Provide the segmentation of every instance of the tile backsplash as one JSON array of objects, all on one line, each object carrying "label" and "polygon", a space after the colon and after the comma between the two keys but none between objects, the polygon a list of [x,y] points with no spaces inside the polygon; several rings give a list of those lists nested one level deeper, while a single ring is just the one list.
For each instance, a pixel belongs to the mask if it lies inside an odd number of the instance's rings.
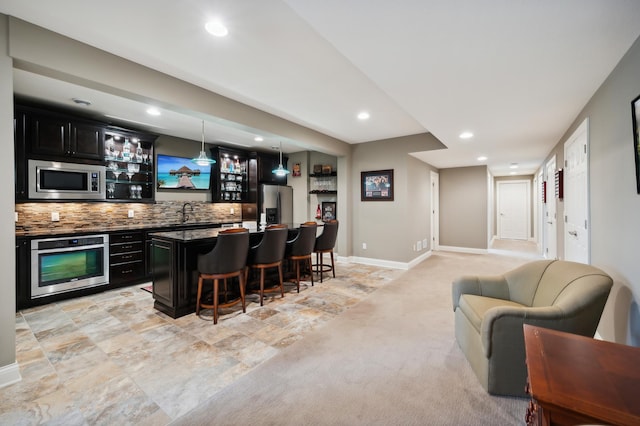
[{"label": "tile backsplash", "polygon": [[[108,202],[84,203],[80,202],[76,203],[21,203],[14,205],[19,219],[15,224],[17,232],[21,233],[75,229],[107,230],[128,227],[147,227],[173,225],[181,223],[183,201],[161,201],[154,203],[114,203]],[[188,224],[199,223],[236,223],[242,221],[242,203],[218,203],[190,201],[193,211],[187,206]],[[59,221],[52,221],[52,213],[59,215]],[[133,217],[128,216],[133,212]]]}]

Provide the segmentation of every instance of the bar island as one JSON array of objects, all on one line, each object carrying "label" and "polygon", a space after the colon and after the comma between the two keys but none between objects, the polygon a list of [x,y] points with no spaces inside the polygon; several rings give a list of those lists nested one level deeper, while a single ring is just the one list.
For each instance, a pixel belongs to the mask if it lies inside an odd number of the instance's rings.
[{"label": "bar island", "polygon": [[[158,232],[150,234],[152,239],[151,254],[153,285],[154,308],[175,319],[182,316],[195,312],[197,295],[198,271],[197,265],[198,255],[209,252],[216,244],[218,233],[224,229],[219,226],[214,228]],[[253,246],[259,243],[264,233],[254,230],[250,235],[250,245]],[[290,237],[296,233],[298,228],[289,227]]]}]

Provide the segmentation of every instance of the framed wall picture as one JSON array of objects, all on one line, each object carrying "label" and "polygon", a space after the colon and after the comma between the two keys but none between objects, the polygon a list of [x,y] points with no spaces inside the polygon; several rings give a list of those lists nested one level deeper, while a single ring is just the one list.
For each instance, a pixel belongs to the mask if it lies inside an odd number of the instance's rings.
[{"label": "framed wall picture", "polygon": [[322,220],[324,221],[335,220],[336,218],[336,202],[322,202]]},{"label": "framed wall picture", "polygon": [[367,171],[361,172],[361,201],[394,201],[394,195],[393,168],[389,170]]},{"label": "framed wall picture", "polygon": [[634,143],[634,154],[636,171],[636,179],[637,193],[640,194],[640,95],[631,102],[632,112],[633,133]]}]

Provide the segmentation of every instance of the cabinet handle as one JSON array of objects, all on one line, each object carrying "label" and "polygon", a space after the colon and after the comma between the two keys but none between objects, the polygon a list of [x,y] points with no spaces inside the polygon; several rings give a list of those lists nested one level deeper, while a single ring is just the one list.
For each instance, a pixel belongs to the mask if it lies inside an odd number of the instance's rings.
[{"label": "cabinet handle", "polygon": [[131,268],[130,270],[122,271],[121,273],[122,275],[127,274],[129,274],[133,272],[133,271]]}]

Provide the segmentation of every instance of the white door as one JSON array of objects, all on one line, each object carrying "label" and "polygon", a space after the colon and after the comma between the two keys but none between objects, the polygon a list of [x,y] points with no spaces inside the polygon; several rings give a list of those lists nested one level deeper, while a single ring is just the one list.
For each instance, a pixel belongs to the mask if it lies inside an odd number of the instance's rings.
[{"label": "white door", "polygon": [[545,230],[544,221],[544,204],[542,201],[542,182],[544,182],[544,170],[541,169],[538,175],[535,188],[536,186],[535,204],[536,208],[535,210],[537,213],[535,236],[536,241],[539,250],[542,250],[544,246],[544,228]]},{"label": "white door", "polygon": [[564,246],[564,259],[588,264],[590,260],[589,202],[588,164],[589,164],[588,122],[586,118],[564,145],[565,164],[564,171],[564,197],[565,219]]},{"label": "white door", "polygon": [[557,259],[557,234],[556,211],[556,200],[554,192],[554,184],[556,164],[556,158],[555,156],[546,164],[545,171],[546,193],[546,202],[544,206],[545,234],[545,239],[544,256],[548,259]]},{"label": "white door", "polygon": [[431,222],[430,220],[431,243],[430,250],[437,250],[439,246],[439,174],[435,172],[431,171],[430,175],[431,177]]},{"label": "white door", "polygon": [[527,240],[529,236],[529,221],[530,201],[529,181],[518,180],[516,181],[498,181],[497,189],[498,215],[498,237],[502,239],[512,239]]}]

